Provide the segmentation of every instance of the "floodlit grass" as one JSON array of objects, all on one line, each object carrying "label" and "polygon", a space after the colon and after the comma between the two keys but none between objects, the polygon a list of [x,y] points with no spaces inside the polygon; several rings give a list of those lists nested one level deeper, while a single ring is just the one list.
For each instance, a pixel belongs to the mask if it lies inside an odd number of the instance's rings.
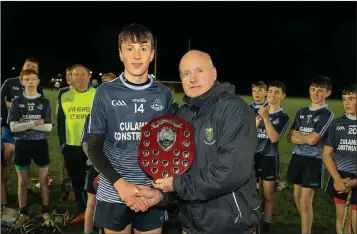
[{"label": "floodlit grass", "polygon": [[[293,195],[293,188],[290,184],[288,187],[275,195],[276,202],[273,220],[272,233],[279,233],[300,234],[300,218],[295,206]],[[63,157],[60,151],[58,143],[56,123],[56,119],[53,120],[55,124],[52,131],[48,136],[51,160],[49,170],[49,174],[56,177],[51,186],[51,207],[57,209],[68,209],[72,211],[76,211],[76,205],[72,202],[59,202],[60,190],[60,186],[62,179],[62,175]],[[314,202],[314,213],[313,234],[330,234],[335,233],[335,209],[332,199],[322,190],[318,190],[315,195]],[[286,142],[286,133],[280,142],[280,172],[281,180],[285,180],[288,164],[291,157],[291,153],[293,145]],[[282,106],[290,118],[290,125],[292,122],[297,110],[309,104],[309,99],[293,98],[288,98],[282,102]],[[9,201],[17,201],[17,177],[13,166],[10,167],[10,176],[8,184]],[[39,191],[35,189],[36,195],[29,195],[29,204],[37,204],[30,207],[30,213],[39,212],[41,207]],[[340,100],[328,100],[328,104],[335,114],[335,118],[339,117],[344,114],[342,104]],[[54,117],[56,102],[56,91],[47,89],[44,94],[51,102]],[[70,225],[66,228],[65,233],[83,233],[83,224]],[[165,229],[165,233],[176,233],[172,220]],[[30,178],[36,178],[38,174],[34,166],[30,172]],[[177,93],[174,98],[180,103],[182,103],[182,93]],[[251,97],[243,96],[243,99],[249,103],[252,101]],[[325,171],[325,184],[328,177],[327,171]]]}]

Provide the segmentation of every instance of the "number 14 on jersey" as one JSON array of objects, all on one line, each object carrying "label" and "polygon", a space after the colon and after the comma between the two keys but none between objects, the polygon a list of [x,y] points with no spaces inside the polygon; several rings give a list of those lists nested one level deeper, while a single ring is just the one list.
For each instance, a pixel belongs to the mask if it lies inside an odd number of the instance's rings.
[{"label": "number 14 on jersey", "polygon": [[142,112],[140,113],[144,113],[144,111],[143,104],[141,104],[135,103],[134,109],[135,113]]}]

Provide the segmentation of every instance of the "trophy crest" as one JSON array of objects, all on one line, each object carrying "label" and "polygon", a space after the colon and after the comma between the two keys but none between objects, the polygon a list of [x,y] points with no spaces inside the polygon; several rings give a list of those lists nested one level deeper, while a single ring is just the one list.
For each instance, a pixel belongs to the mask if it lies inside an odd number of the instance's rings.
[{"label": "trophy crest", "polygon": [[166,114],[150,121],[141,129],[141,138],[138,150],[138,158],[139,164],[144,171],[154,179],[163,178],[182,174],[189,169],[194,159],[194,141],[193,143],[194,128],[183,119],[170,114]]}]

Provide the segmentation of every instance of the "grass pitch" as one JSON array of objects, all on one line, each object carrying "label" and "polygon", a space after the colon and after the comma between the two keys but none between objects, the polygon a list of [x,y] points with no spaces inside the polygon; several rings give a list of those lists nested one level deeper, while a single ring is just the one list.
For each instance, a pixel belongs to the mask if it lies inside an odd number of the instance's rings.
[{"label": "grass pitch", "polygon": [[[300,234],[300,217],[296,208],[293,196],[293,187],[290,183],[287,188],[279,192],[275,195],[276,199],[272,229],[271,233],[282,234]],[[60,187],[62,179],[62,175],[63,157],[60,151],[58,141],[56,124],[57,121],[54,117],[54,125],[52,131],[48,136],[51,160],[49,170],[49,174],[56,177],[51,185],[51,207],[57,210],[66,209],[73,211],[77,210],[74,202],[59,202],[60,192]],[[314,211],[313,234],[331,234],[335,233],[335,209],[333,201],[323,190],[318,190],[315,194],[313,205]],[[280,174],[281,180],[286,180],[287,168],[291,157],[291,153],[293,146],[286,141],[287,131],[280,141],[279,149],[280,151]],[[298,109],[309,105],[309,99],[295,98],[291,98],[287,97],[281,104],[285,112],[290,116],[290,123],[291,125]],[[17,198],[17,177],[13,164],[10,168],[10,176],[8,182],[8,187],[9,201],[16,202]],[[39,190],[34,190],[35,194],[29,194],[29,210],[30,214],[40,212],[41,208],[41,203]],[[327,103],[334,113],[336,118],[342,116],[344,112],[341,100],[328,100]],[[50,100],[52,105],[53,115],[55,118],[56,95],[58,91],[46,89],[45,96]],[[166,223],[164,230],[165,233],[181,233],[177,229],[177,221],[171,220]],[[83,224],[70,224],[65,229],[64,233],[83,233]],[[37,178],[37,173],[35,167],[31,167],[30,174],[30,178]],[[181,104],[183,93],[177,93],[174,98]],[[243,99],[249,103],[252,101],[251,97],[243,96]],[[325,187],[328,176],[328,172],[325,170]],[[13,204],[15,208],[17,204]]]}]

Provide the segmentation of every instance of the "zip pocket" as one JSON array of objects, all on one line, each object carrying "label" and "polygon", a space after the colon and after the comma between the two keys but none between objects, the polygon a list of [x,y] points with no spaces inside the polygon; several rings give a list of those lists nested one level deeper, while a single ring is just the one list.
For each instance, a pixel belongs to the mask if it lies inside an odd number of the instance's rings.
[{"label": "zip pocket", "polygon": [[237,223],[240,218],[242,218],[242,214],[237,200],[236,197],[235,193],[233,191],[232,193],[234,202],[238,212],[238,214],[234,221],[234,223]]}]

